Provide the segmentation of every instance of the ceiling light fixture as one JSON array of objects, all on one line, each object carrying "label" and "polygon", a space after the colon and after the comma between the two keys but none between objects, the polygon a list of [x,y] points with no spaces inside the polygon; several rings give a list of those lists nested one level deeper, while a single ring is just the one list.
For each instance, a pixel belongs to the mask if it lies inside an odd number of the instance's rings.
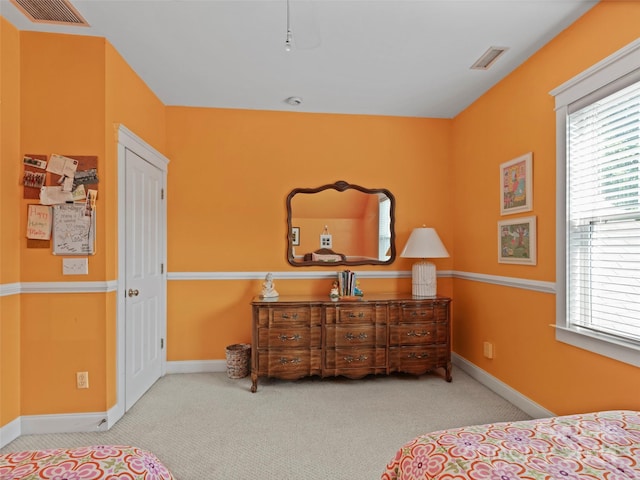
[{"label": "ceiling light fixture", "polygon": [[286,29],[287,27],[285,46],[285,51],[290,52],[292,48],[292,33],[290,19],[290,0],[286,0]]}]

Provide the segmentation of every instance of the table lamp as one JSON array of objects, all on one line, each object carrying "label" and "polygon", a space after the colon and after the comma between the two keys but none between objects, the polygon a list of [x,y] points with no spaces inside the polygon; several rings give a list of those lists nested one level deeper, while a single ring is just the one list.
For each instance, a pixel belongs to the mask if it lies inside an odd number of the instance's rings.
[{"label": "table lamp", "polygon": [[406,258],[419,258],[423,260],[413,264],[412,271],[412,295],[419,297],[436,297],[437,291],[436,268],[434,264],[425,260],[428,258],[439,258],[450,257],[434,228],[428,228],[424,226],[413,230],[400,256]]}]

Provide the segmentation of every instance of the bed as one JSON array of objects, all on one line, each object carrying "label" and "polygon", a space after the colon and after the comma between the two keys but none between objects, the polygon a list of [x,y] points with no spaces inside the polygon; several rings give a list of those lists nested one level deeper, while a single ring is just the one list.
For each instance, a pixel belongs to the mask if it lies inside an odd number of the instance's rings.
[{"label": "bed", "polygon": [[640,480],[640,411],[617,410],[530,420],[480,425],[439,431],[419,436],[400,448],[382,475],[383,480],[451,479],[498,480],[530,479],[535,480],[559,479],[570,480]]},{"label": "bed", "polygon": [[154,454],[132,446],[103,445],[68,449],[56,449],[24,451],[0,455],[0,480],[120,480],[174,480],[173,476]]}]

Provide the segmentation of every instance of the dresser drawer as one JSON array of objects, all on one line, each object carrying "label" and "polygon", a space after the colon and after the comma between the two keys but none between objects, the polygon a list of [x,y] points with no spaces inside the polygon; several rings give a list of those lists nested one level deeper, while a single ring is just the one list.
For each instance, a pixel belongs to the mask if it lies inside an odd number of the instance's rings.
[{"label": "dresser drawer", "polygon": [[375,309],[371,306],[358,306],[354,305],[353,307],[343,307],[338,310],[338,323],[375,323]]},{"label": "dresser drawer", "polygon": [[319,348],[321,344],[321,327],[305,327],[301,326],[296,328],[283,328],[279,327],[263,328],[258,328],[258,348],[298,348],[314,346]]},{"label": "dresser drawer", "polygon": [[433,303],[429,305],[425,305],[403,304],[401,310],[401,317],[400,321],[411,323],[422,322],[445,321],[448,319],[448,304],[444,303]]},{"label": "dresser drawer", "polygon": [[389,349],[390,363],[393,367],[392,370],[402,372],[420,374],[439,367],[445,367],[449,361],[449,350],[447,345],[439,345],[437,346],[428,346],[424,347],[414,346],[392,347]]},{"label": "dresser drawer", "polygon": [[374,303],[364,304],[358,301],[341,303],[337,305],[325,306],[323,323],[328,324],[349,324],[358,323],[362,324],[366,323],[387,324],[387,306],[379,303]]},{"label": "dresser drawer", "polygon": [[374,346],[379,345],[384,346],[386,343],[386,325],[357,325],[325,325],[325,335],[324,344],[328,347],[339,347]]},{"label": "dresser drawer", "polygon": [[264,376],[276,377],[284,379],[295,379],[310,375],[320,374],[321,370],[321,349],[300,349],[274,350],[266,351],[258,351],[257,366],[257,375]]},{"label": "dresser drawer", "polygon": [[334,374],[342,374],[346,371],[352,369],[364,369],[367,371],[362,374],[374,373],[374,369],[386,368],[386,352],[384,348],[361,348],[355,349],[344,348],[340,349],[330,349],[325,352],[325,368],[328,370],[335,370]]},{"label": "dresser drawer", "polygon": [[258,309],[258,315],[257,322],[259,327],[270,326],[283,326],[295,324],[308,325],[319,325],[321,320],[321,309],[317,306],[276,306],[272,307],[262,307]]},{"label": "dresser drawer", "polygon": [[448,323],[426,322],[425,323],[390,325],[390,345],[394,346],[403,345],[421,345],[442,343],[446,343],[448,338]]}]

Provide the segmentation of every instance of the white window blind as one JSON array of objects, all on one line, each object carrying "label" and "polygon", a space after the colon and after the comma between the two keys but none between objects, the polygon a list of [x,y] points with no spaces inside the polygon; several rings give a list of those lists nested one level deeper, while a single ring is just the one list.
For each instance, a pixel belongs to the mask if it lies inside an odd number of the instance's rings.
[{"label": "white window blind", "polygon": [[578,327],[640,344],[640,82],[636,82],[611,93],[612,88],[609,84],[605,95],[592,101],[586,105],[584,101],[569,106],[567,124],[567,224],[567,298],[568,328]]}]

